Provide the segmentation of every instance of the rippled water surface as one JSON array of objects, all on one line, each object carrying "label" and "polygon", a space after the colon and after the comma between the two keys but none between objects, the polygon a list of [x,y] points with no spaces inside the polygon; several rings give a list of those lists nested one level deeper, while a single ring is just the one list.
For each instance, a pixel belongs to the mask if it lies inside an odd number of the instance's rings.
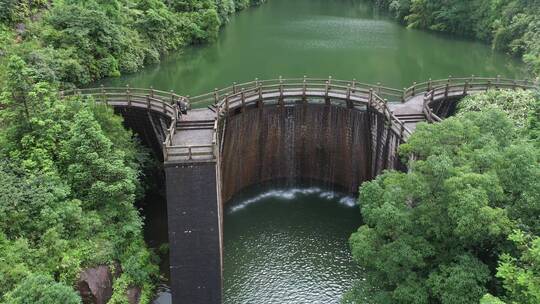
[{"label": "rippled water surface", "polygon": [[241,82],[256,79],[274,79],[281,75],[285,77],[325,77],[329,75],[341,79],[356,79],[363,82],[372,83],[380,82],[388,86],[399,88],[411,85],[415,81],[425,81],[430,77],[436,79],[445,78],[449,75],[458,76],[480,75],[487,76],[504,75],[508,77],[521,76],[522,65],[519,60],[494,51],[488,46],[481,43],[423,31],[408,29],[396,23],[389,17],[373,8],[367,1],[355,0],[269,0],[265,5],[238,13],[225,28],[215,43],[198,47],[193,47],[165,58],[160,64],[151,66],[139,73],[105,81],[109,85],[130,85],[140,87],[152,86],[164,90],[172,90],[183,95],[195,95],[208,92],[217,87],[229,86],[234,81]]},{"label": "rippled water surface", "polygon": [[338,303],[341,296],[356,281],[362,278],[362,272],[352,261],[347,242],[348,236],[360,226],[360,218],[358,209],[354,203],[354,198],[316,188],[282,189],[254,188],[237,196],[226,207],[224,219],[224,303]]}]

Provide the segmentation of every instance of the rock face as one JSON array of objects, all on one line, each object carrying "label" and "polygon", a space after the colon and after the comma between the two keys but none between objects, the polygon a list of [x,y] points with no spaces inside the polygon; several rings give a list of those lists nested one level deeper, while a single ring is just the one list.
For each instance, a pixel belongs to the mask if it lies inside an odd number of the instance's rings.
[{"label": "rock face", "polygon": [[[114,273],[111,272],[111,268],[109,266],[103,265],[98,266],[84,270],[80,275],[79,280],[77,284],[77,288],[84,304],[106,304],[111,299],[113,292],[113,280],[119,277],[122,273],[121,266],[116,263],[114,267]],[[139,304],[142,292],[141,287],[133,286],[127,290],[126,295],[130,304]]]},{"label": "rock face", "polygon": [[84,304],[104,304],[108,302],[112,296],[113,288],[112,290],[113,276],[108,266],[101,265],[96,267],[87,269],[82,272],[78,283],[78,289]]},{"label": "rock face", "polygon": [[141,289],[138,287],[132,287],[127,290],[127,294],[128,302],[131,304],[138,304],[140,303],[141,293]]}]

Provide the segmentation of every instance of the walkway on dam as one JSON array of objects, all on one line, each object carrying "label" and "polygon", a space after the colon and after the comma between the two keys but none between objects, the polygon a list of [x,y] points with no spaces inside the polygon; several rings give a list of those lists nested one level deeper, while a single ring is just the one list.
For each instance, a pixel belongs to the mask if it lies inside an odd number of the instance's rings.
[{"label": "walkway on dam", "polygon": [[[176,133],[171,138],[171,146],[182,147],[171,150],[169,161],[195,161],[216,159],[217,123],[220,115],[225,115],[232,110],[244,111],[247,106],[256,106],[273,105],[284,106],[302,103],[323,103],[329,105],[343,106],[351,109],[366,110],[369,106],[387,117],[393,130],[405,141],[412,134],[419,122],[435,122],[441,120],[432,109],[435,102],[459,98],[468,95],[494,89],[535,88],[537,84],[526,80],[520,81],[500,78],[479,78],[473,76],[469,78],[450,78],[416,84],[403,90],[398,90],[377,85],[359,83],[355,81],[345,81],[335,80],[330,77],[326,79],[282,79],[251,82],[222,89],[190,99],[191,104],[210,104],[209,108],[192,110],[179,118]],[[216,121],[212,129],[212,120]]]},{"label": "walkway on dam", "polygon": [[[538,83],[527,80],[504,79],[499,76],[495,78],[482,78],[473,76],[468,78],[450,78],[439,80],[431,80],[421,83],[414,83],[411,87],[400,90],[372,84],[359,83],[355,80],[349,81],[336,80],[331,77],[325,79],[308,77],[289,79],[257,80],[241,84],[237,84],[205,94],[190,98],[167,92],[152,89],[122,88],[90,88],[60,92],[61,96],[78,95],[90,95],[96,101],[122,108],[137,108],[163,116],[171,122],[165,133],[165,140],[163,144],[164,161],[168,163],[211,161],[215,161],[218,154],[218,125],[221,117],[233,113],[243,112],[247,107],[280,106],[287,106],[299,104],[325,104],[329,106],[337,106],[364,111],[369,108],[385,116],[391,129],[404,141],[412,134],[419,122],[436,122],[442,119],[435,114],[440,113],[441,103],[468,95],[493,89],[531,89],[538,88]],[[209,107],[185,111],[182,115],[179,110],[189,108],[194,105]]]},{"label": "walkway on dam", "polygon": [[[173,145],[178,146],[192,146],[191,151],[182,151],[181,155],[170,157],[168,162],[187,161],[198,161],[209,160],[213,158],[212,143],[214,139],[214,122],[217,118],[216,110],[212,107],[190,110],[186,115],[182,115],[181,120],[177,122],[177,129],[172,140]],[[390,110],[397,118],[403,122],[405,127],[410,131],[414,131],[418,123],[427,121],[423,111],[424,97],[423,93],[408,99],[405,103],[397,102],[389,102],[388,106]]]}]

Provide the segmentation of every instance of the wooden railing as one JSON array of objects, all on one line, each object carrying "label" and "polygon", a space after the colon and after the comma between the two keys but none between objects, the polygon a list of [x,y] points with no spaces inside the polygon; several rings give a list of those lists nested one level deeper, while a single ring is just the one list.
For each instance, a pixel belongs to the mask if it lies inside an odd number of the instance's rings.
[{"label": "wooden railing", "polygon": [[261,87],[266,91],[273,90],[277,91],[281,89],[285,91],[291,89],[297,90],[308,89],[311,91],[317,90],[322,91],[331,91],[338,90],[342,91],[350,89],[352,95],[359,92],[368,93],[370,89],[378,95],[386,99],[393,101],[402,101],[403,91],[383,86],[380,84],[373,85],[360,82],[354,80],[348,81],[340,80],[336,80],[331,77],[325,79],[321,78],[293,78],[287,79],[279,77],[278,79],[264,80],[255,79],[254,81],[237,84],[235,83],[228,87],[220,89],[216,89],[212,92],[189,98],[190,104],[194,106],[215,104],[224,99],[227,95],[231,96],[240,93],[242,89],[247,94],[257,90]]},{"label": "wooden railing", "polygon": [[484,92],[495,89],[495,90],[512,89],[510,90],[523,89],[527,90],[532,89],[540,89],[540,85],[537,81],[523,80],[511,80],[498,77],[496,78],[479,78],[473,76],[469,78],[450,78],[446,80],[439,80],[420,84],[420,89],[426,85],[429,90],[424,91],[423,111],[429,122],[439,122],[443,120],[434,113],[432,108],[434,102],[450,98],[458,98],[475,93]]},{"label": "wooden railing", "polygon": [[516,88],[533,88],[537,87],[538,83],[534,81],[525,79],[526,80],[519,80],[503,78],[499,76],[494,78],[482,77],[478,77],[473,75],[473,76],[465,78],[455,78],[450,76],[446,79],[433,80],[429,79],[428,81],[420,83],[414,83],[409,88],[405,88],[403,92],[403,100],[408,100],[408,99],[424,92],[428,92],[434,89],[434,88],[463,86],[467,83],[472,87],[476,85],[486,86],[493,89]]},{"label": "wooden railing", "polygon": [[[212,158],[217,158],[218,141],[217,137],[218,119],[220,115],[225,115],[236,109],[242,109],[250,105],[277,104],[284,105],[289,102],[322,103],[343,106],[349,108],[374,109],[386,117],[392,131],[404,142],[412,133],[399,118],[394,115],[388,106],[388,102],[406,102],[414,97],[423,96],[423,112],[430,122],[442,121],[432,110],[432,102],[451,97],[459,97],[475,92],[486,91],[490,89],[538,89],[538,83],[528,80],[512,80],[499,77],[493,78],[472,77],[466,78],[451,78],[440,80],[431,80],[421,83],[414,83],[411,87],[401,90],[386,87],[379,84],[375,85],[352,81],[335,80],[331,77],[326,79],[305,77],[288,79],[256,80],[228,87],[190,98],[173,93],[151,89],[126,88],[108,88],[104,87],[64,91],[60,92],[61,96],[79,95],[92,96],[95,101],[115,106],[138,107],[161,113],[168,116],[171,120],[163,146],[164,159],[169,160],[176,157],[189,160]],[[174,138],[180,111],[178,103],[187,109],[194,105],[215,105],[217,110],[212,143],[208,145],[174,145]]]},{"label": "wooden railing", "polygon": [[168,161],[174,158],[179,158],[185,160],[216,159],[217,157],[218,142],[217,138],[218,130],[218,122],[217,117],[214,122],[212,144],[208,145],[174,145],[172,139],[176,132],[176,119],[171,126],[168,131],[168,135],[163,146],[164,160]]},{"label": "wooden railing", "polygon": [[179,114],[177,104],[178,100],[189,108],[187,98],[173,93],[158,90],[150,89],[131,88],[127,86],[124,88],[106,87],[102,87],[60,91],[61,98],[74,95],[91,96],[97,102],[115,106],[123,106],[140,108],[161,113],[171,118],[177,118]]},{"label": "wooden railing", "polygon": [[227,89],[217,90],[213,93],[199,96],[191,99],[192,104],[211,102],[216,106],[218,115],[225,115],[236,109],[242,109],[251,105],[273,104],[284,105],[289,102],[320,103],[331,104],[351,108],[373,108],[385,116],[392,126],[392,130],[404,141],[412,132],[388,109],[388,100],[380,96],[378,92],[383,92],[388,96],[402,96],[400,91],[377,86],[372,86],[355,82],[330,80],[309,82],[307,78],[298,83],[294,80],[258,81],[248,83],[249,87],[239,86],[234,86]]}]

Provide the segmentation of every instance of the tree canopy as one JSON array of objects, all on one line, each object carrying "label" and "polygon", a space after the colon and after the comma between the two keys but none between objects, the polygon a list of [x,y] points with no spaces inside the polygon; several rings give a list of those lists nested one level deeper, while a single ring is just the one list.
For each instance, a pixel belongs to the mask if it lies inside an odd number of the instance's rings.
[{"label": "tree canopy", "polygon": [[142,235],[143,220],[134,204],[143,191],[141,181],[142,167],[148,163],[149,156],[111,108],[94,103],[91,99],[76,97],[60,100],[58,90],[92,82],[101,78],[138,70],[147,64],[159,61],[161,56],[191,44],[203,43],[215,39],[220,28],[232,13],[258,3],[263,0],[183,0],[179,1],[151,0],[44,0],[36,1],[0,0],[0,185],[0,299],[0,303],[80,303],[81,299],[73,288],[82,270],[97,265],[121,266],[121,275],[114,279],[114,293],[109,303],[127,303],[127,289],[135,286],[142,287],[141,303],[150,303],[159,274],[156,256],[147,248]]},{"label": "tree canopy", "polygon": [[494,49],[501,50],[508,53],[522,57],[534,74],[540,75],[540,2],[536,0],[525,1],[521,0],[506,0],[502,1],[484,0],[373,0],[380,6],[391,11],[399,21],[406,24],[410,27],[450,33],[479,39],[491,43]]},{"label": "tree canopy", "polygon": [[[389,171],[361,186],[359,202],[364,224],[349,238],[354,260],[367,271],[374,302],[381,303],[473,303],[480,301],[502,301],[486,293],[490,292],[513,303],[534,303],[538,284],[534,266],[534,241],[525,249],[523,238],[514,236],[514,231],[519,230],[528,235],[539,235],[540,231],[540,161],[540,152],[528,136],[531,125],[523,126],[528,119],[517,113],[529,113],[529,120],[539,119],[536,112],[531,110],[536,101],[532,94],[521,92],[497,92],[481,94],[463,101],[460,114],[436,124],[420,124],[407,142],[399,148],[403,160],[415,156],[409,163],[410,173]],[[346,302],[363,302],[353,291],[345,298]],[[509,104],[501,107],[496,101],[506,100]],[[521,299],[526,293],[531,299]],[[483,108],[488,102],[494,106]],[[512,240],[520,239],[516,246]]]}]

